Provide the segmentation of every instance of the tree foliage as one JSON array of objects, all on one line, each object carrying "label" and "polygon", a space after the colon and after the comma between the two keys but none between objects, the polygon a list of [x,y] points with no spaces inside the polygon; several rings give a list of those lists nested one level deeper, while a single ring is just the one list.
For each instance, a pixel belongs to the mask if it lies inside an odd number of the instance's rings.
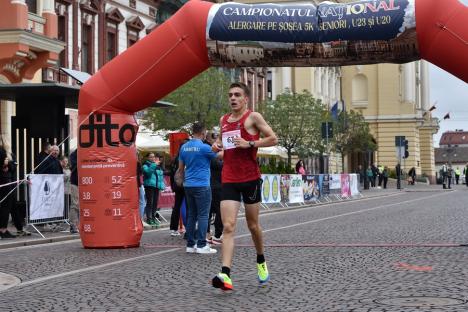
[{"label": "tree foliage", "polygon": [[277,96],[276,100],[266,102],[263,108],[263,113],[267,121],[271,126],[277,135],[280,146],[284,147],[287,151],[288,155],[288,167],[291,167],[291,156],[294,150],[298,149],[302,150],[310,148],[310,144],[316,142],[316,135],[320,133],[320,122],[323,116],[324,108],[320,101],[316,100],[309,92],[305,90],[301,93],[293,93],[288,90]]},{"label": "tree foliage", "polygon": [[164,98],[164,100],[177,105],[176,107],[166,108],[152,108],[147,110],[145,126],[149,126],[153,125],[154,129],[178,130],[188,124],[198,121],[204,123],[209,128],[219,124],[219,117],[230,109],[227,104],[227,94],[230,83],[230,79],[222,69],[211,68],[197,76]]},{"label": "tree foliage", "polygon": [[334,127],[333,150],[341,154],[343,161],[344,156],[352,153],[373,151],[377,150],[377,145],[373,137],[370,132],[369,126],[362,115],[355,111],[351,110],[349,111],[343,111],[338,115],[338,119],[334,123]]}]

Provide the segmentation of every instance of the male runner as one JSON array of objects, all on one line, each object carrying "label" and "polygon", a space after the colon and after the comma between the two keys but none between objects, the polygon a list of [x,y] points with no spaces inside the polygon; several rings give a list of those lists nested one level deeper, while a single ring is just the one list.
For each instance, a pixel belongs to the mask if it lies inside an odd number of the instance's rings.
[{"label": "male runner", "polygon": [[212,279],[212,286],[224,290],[232,290],[233,288],[230,276],[234,247],[234,237],[238,212],[241,200],[244,202],[246,219],[257,253],[257,262],[258,278],[260,283],[265,283],[270,279],[264,255],[263,237],[262,230],[259,224],[259,211],[261,199],[261,176],[256,157],[258,147],[276,146],[278,140],[274,132],[259,113],[250,111],[247,107],[250,95],[250,89],[243,83],[232,83],[229,90],[229,100],[231,112],[221,117],[220,122],[221,135],[212,147],[215,152],[224,150],[224,164],[222,172],[221,214],[224,228],[223,233],[222,256],[222,271]]}]

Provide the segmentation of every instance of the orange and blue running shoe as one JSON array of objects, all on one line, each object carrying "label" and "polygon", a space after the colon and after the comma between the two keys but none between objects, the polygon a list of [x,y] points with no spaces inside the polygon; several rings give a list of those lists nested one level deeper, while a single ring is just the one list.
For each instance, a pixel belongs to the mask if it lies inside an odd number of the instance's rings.
[{"label": "orange and blue running shoe", "polygon": [[231,279],[227,274],[223,273],[218,273],[212,280],[212,286],[216,288],[219,288],[225,291],[228,290],[233,290],[232,280]]},{"label": "orange and blue running shoe", "polygon": [[258,275],[258,279],[261,285],[268,282],[270,278],[266,262],[262,262],[264,263],[257,263]]}]

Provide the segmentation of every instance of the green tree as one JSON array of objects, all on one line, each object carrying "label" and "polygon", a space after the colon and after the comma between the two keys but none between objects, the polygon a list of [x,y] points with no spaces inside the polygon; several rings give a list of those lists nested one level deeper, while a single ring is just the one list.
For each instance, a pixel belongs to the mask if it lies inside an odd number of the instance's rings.
[{"label": "green tree", "polygon": [[315,141],[313,139],[320,131],[320,122],[324,109],[320,101],[316,100],[306,89],[301,93],[293,93],[288,90],[277,96],[276,100],[266,102],[263,108],[263,113],[267,121],[275,132],[278,138],[279,144],[287,150],[288,156],[287,167],[291,168],[291,156],[294,151],[309,148],[308,144]]},{"label": "green tree", "polygon": [[349,154],[357,152],[377,151],[377,146],[370,132],[369,126],[362,115],[358,112],[351,110],[349,112],[345,111],[340,112],[337,120],[334,124],[334,135],[332,143],[333,150],[341,154],[342,160],[342,170],[344,173],[344,157]]},{"label": "green tree", "polygon": [[209,128],[219,124],[219,119],[221,115],[229,110],[227,103],[227,94],[230,83],[230,79],[222,69],[211,68],[197,76],[164,98],[164,100],[173,103],[178,106],[164,109],[156,108],[148,109],[146,117],[146,126],[153,124],[156,129],[178,130],[186,125],[196,121],[203,122]]}]

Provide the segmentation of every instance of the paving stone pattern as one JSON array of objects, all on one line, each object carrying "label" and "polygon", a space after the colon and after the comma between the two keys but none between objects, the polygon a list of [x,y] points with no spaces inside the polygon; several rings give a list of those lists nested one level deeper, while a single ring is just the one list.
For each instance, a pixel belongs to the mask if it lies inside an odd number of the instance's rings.
[{"label": "paving stone pattern", "polygon": [[[168,230],[145,233],[140,248],[107,250],[83,249],[79,242],[5,251],[0,252],[0,271],[20,278],[24,283],[0,292],[0,311],[427,311],[468,311],[468,264],[468,247],[422,247],[417,244],[468,244],[468,190],[461,188],[454,192],[403,192],[398,195],[262,215],[261,219],[267,246],[266,253],[272,280],[267,286],[260,287],[256,279],[255,252],[247,233],[245,221],[239,220],[237,245],[232,273],[235,290],[231,292],[222,292],[211,287],[208,280],[220,270],[220,255],[185,254],[183,247],[184,239],[170,237]],[[129,261],[93,269],[88,268],[126,259]],[[383,244],[409,244],[404,247],[387,247]],[[356,247],[351,244],[377,244],[372,247]],[[69,275],[58,275],[74,270],[83,270]],[[328,244],[330,247],[315,247],[314,244]],[[414,301],[420,306],[410,306]],[[342,244],[339,248],[331,244]]]}]

